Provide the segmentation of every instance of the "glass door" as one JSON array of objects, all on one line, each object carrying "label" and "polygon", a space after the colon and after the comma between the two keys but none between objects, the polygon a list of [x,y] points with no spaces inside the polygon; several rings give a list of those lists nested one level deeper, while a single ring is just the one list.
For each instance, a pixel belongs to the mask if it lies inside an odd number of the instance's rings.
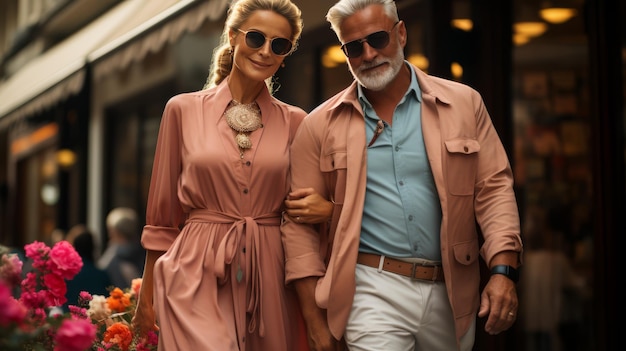
[{"label": "glass door", "polygon": [[522,218],[522,231],[525,241],[524,267],[519,287],[520,307],[518,330],[525,350],[592,350],[593,315],[592,310],[593,247],[592,212],[592,175],[589,124],[591,118],[588,51],[588,42],[584,20],[583,1],[565,1],[561,2],[517,0],[514,3],[512,64],[514,140],[514,169]]}]

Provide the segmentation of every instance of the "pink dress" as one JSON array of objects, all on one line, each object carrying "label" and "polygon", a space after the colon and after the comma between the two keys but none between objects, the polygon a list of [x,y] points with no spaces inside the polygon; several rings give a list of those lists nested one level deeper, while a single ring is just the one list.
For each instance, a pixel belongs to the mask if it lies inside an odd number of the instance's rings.
[{"label": "pink dress", "polygon": [[154,304],[160,331],[159,350],[210,351],[250,350],[295,351],[302,331],[295,291],[285,287],[284,256],[279,227],[283,202],[289,188],[289,146],[297,128],[305,115],[304,111],[273,98],[265,89],[256,100],[261,110],[263,126],[249,135],[253,146],[241,156],[233,132],[222,115],[232,97],[225,81],[217,87],[202,91],[177,95],[168,102],[163,114],[156,150],[147,207],[146,223],[142,235],[142,244],[147,249],[167,252],[156,262],[154,269]]}]

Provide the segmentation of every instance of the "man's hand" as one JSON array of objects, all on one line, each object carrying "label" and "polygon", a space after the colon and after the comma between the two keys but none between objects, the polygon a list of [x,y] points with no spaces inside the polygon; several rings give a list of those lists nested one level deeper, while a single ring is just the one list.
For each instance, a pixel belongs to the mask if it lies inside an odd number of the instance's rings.
[{"label": "man's hand", "polygon": [[485,327],[485,331],[492,335],[498,334],[510,328],[516,320],[518,311],[518,298],[515,283],[504,275],[498,274],[494,274],[490,278],[481,295],[481,299],[480,308],[478,314],[479,317],[488,317]]}]

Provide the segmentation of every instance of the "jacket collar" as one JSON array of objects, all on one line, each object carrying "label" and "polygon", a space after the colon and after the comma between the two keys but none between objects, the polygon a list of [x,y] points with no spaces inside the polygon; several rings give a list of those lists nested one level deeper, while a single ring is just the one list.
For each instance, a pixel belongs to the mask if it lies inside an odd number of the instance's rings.
[{"label": "jacket collar", "polygon": [[[437,79],[430,76],[412,64],[412,66],[415,72],[422,95],[429,95],[433,97],[435,101],[439,101],[444,104],[449,105],[451,100],[444,92],[440,90],[438,85],[433,81]],[[337,95],[335,97],[335,101],[329,107],[330,111],[338,108],[342,105],[350,105],[362,114],[363,114],[362,108],[358,101],[357,94],[358,84],[356,80],[353,80],[352,84]]]}]

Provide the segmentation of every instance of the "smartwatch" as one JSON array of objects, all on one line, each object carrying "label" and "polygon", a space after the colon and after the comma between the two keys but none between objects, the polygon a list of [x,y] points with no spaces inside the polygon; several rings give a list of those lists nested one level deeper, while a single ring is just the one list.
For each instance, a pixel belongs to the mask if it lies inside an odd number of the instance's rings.
[{"label": "smartwatch", "polygon": [[516,284],[519,280],[519,271],[515,268],[511,266],[507,265],[495,265],[495,266],[491,268],[491,273],[492,275],[497,274],[501,274],[512,280]]}]

